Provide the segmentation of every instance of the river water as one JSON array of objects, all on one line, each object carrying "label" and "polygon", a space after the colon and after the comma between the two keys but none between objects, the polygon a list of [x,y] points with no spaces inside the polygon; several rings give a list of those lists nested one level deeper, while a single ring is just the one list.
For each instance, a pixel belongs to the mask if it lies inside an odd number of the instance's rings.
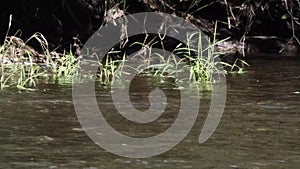
[{"label": "river water", "polygon": [[[210,100],[210,92],[202,92],[201,97],[201,106],[196,123],[185,139],[171,150],[157,156],[137,159],[118,156],[106,151],[94,143],[83,130],[75,113],[72,100],[72,86],[49,84],[39,86],[39,90],[34,92],[0,91],[0,168],[77,168],[96,169],[104,168],[117,169],[164,168],[168,169],[197,168],[251,168],[255,169],[266,168],[296,168],[300,166],[300,119],[299,115],[300,109],[300,59],[289,58],[290,59],[254,59],[247,61],[251,66],[247,68],[247,72],[241,75],[233,74],[227,76],[227,98],[225,110],[218,127],[210,139],[202,144],[198,143],[199,134],[208,111]],[[143,137],[153,136],[167,129],[176,118],[176,106],[170,107],[165,115],[149,125],[136,127],[131,123],[125,121],[111,108],[114,104],[108,96],[109,92],[105,87],[98,86],[96,93],[98,102],[102,102],[100,107],[107,110],[105,116],[111,125],[125,134]],[[132,98],[136,101],[138,109],[145,109],[141,101],[146,100],[148,94],[144,84],[145,79],[141,78],[141,83],[138,78]],[[179,99],[171,95],[177,92],[170,83],[160,84],[166,95],[172,98],[168,100],[176,105]]]}]

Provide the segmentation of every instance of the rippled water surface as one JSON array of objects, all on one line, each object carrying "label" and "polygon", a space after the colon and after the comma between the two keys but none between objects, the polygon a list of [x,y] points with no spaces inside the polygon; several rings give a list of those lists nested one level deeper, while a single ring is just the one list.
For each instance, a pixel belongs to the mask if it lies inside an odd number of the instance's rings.
[{"label": "rippled water surface", "polygon": [[[72,86],[46,85],[40,86],[40,90],[33,92],[0,91],[0,168],[87,168],[91,169],[104,168],[118,169],[123,168],[133,169],[146,168],[167,168],[171,169],[182,168],[294,168],[300,167],[300,119],[299,115],[300,109],[300,60],[295,59],[283,60],[259,60],[249,60],[250,66],[247,73],[240,75],[227,75],[227,100],[225,110],[221,121],[217,129],[210,139],[202,144],[198,143],[199,134],[208,111],[210,100],[209,92],[201,92],[201,106],[197,121],[190,133],[183,141],[171,150],[155,157],[138,159],[127,158],[114,155],[104,150],[93,142],[82,129],[75,113],[72,100]],[[159,86],[164,89],[170,103],[162,117],[147,125],[136,125],[123,119],[120,115],[116,113],[108,90],[102,87],[98,87],[96,93],[99,104],[107,119],[114,128],[127,135],[138,137],[146,137],[153,136],[168,129],[177,116],[180,101],[176,94],[177,90],[167,81]],[[149,79],[138,78],[131,96],[132,101],[138,110],[146,110],[149,103],[147,99],[148,93],[147,86],[157,85]]]}]

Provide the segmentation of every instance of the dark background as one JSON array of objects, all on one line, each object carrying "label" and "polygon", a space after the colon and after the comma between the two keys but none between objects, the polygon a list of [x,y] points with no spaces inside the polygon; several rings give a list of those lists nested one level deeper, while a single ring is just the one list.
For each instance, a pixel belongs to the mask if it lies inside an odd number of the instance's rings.
[{"label": "dark background", "polygon": [[[282,46],[292,38],[292,43],[297,44],[297,37],[300,37],[300,2],[297,0],[289,0],[285,1],[281,0],[263,0],[259,1],[253,0],[242,1],[238,0],[226,0],[212,1],[204,0],[200,1],[186,0],[129,0],[125,1],[83,0],[12,0],[8,1],[3,1],[0,7],[0,36],[2,43],[8,29],[9,17],[12,14],[12,21],[9,33],[11,35],[15,34],[18,29],[22,31],[21,38],[26,39],[36,32],[41,32],[49,42],[51,49],[68,49],[73,42],[73,37],[77,37],[84,43],[89,37],[94,32],[98,29],[101,24],[104,24],[105,16],[105,11],[118,6],[121,9],[125,9],[126,14],[150,11],[157,11],[175,14],[186,19],[195,24],[205,33],[213,37],[214,25],[218,20],[218,38],[231,37],[231,40],[239,40],[244,36],[249,37],[247,42],[262,45],[265,41],[253,40],[258,36],[270,37],[274,39],[275,43],[283,43]],[[228,18],[232,26],[229,29],[228,22]],[[270,44],[268,48],[273,48]]]}]

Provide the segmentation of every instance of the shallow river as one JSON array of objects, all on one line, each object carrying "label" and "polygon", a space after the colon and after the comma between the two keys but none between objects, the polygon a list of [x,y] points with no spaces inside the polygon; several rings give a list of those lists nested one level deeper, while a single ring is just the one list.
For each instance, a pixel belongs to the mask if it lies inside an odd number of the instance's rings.
[{"label": "shallow river", "polygon": [[[227,75],[227,98],[225,110],[218,127],[210,139],[202,144],[198,143],[199,134],[209,108],[210,96],[206,91],[201,94],[201,106],[196,123],[185,139],[172,149],[162,154],[153,157],[136,159],[121,157],[106,151],[94,143],[83,130],[76,115],[72,101],[72,85],[56,85],[52,84],[40,86],[38,91],[32,92],[0,91],[0,168],[79,168],[96,169],[104,168],[117,169],[126,168],[130,169],[149,168],[167,168],[172,169],[193,168],[251,168],[255,169],[266,168],[298,168],[300,164],[300,60],[291,58],[286,60],[275,60],[261,59],[248,61],[251,66],[247,68],[248,72],[241,75]],[[97,87],[96,95],[100,105],[105,110],[105,116],[112,126],[124,134],[143,137],[153,136],[167,129],[176,117],[177,106],[169,106],[166,113],[160,118],[148,125],[142,125],[137,127],[133,124],[125,121],[114,111],[113,104],[109,96],[108,90],[103,87]],[[147,90],[145,90],[145,79],[141,78],[136,80],[135,90],[132,94],[132,100],[136,102],[137,109],[143,110],[147,109],[141,101],[147,100]],[[179,101],[172,86],[167,83],[161,85],[166,95],[170,97],[169,101],[175,105]]]}]

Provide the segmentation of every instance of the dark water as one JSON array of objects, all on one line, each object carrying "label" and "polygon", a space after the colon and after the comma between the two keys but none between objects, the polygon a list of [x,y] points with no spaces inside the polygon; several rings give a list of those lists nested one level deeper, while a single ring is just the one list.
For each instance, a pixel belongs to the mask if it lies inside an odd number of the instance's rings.
[{"label": "dark water", "polygon": [[[117,156],[105,151],[93,142],[82,129],[76,116],[72,102],[72,86],[64,86],[50,85],[40,86],[40,91],[32,92],[1,91],[0,96],[0,168],[85,168],[89,169],[106,168],[116,169],[125,168],[135,169],[142,168],[168,168],[173,169],[180,168],[251,168],[255,169],[266,168],[298,168],[300,164],[300,119],[299,115],[300,109],[300,60],[293,59],[285,60],[260,60],[249,60],[250,66],[248,72],[242,75],[227,75],[227,100],[224,114],[218,128],[209,140],[202,144],[197,143],[201,128],[206,117],[210,101],[210,94],[205,92],[201,94],[201,106],[197,121],[190,133],[183,141],[171,150],[155,157],[140,159],[134,159]],[[105,116],[114,127],[129,135],[152,136],[167,129],[176,117],[176,107],[169,106],[169,112],[155,122],[147,126],[140,126],[134,129],[134,125],[125,121],[111,108],[113,104],[109,98],[109,93],[106,88],[97,87],[97,96],[102,102],[100,106],[107,110]],[[144,87],[145,83],[138,80],[132,97],[140,110],[146,109],[141,102],[145,97],[146,91]],[[172,85],[165,83],[160,86],[165,89],[166,95],[171,97],[170,101],[176,105],[179,99],[172,95],[177,92]]]}]

